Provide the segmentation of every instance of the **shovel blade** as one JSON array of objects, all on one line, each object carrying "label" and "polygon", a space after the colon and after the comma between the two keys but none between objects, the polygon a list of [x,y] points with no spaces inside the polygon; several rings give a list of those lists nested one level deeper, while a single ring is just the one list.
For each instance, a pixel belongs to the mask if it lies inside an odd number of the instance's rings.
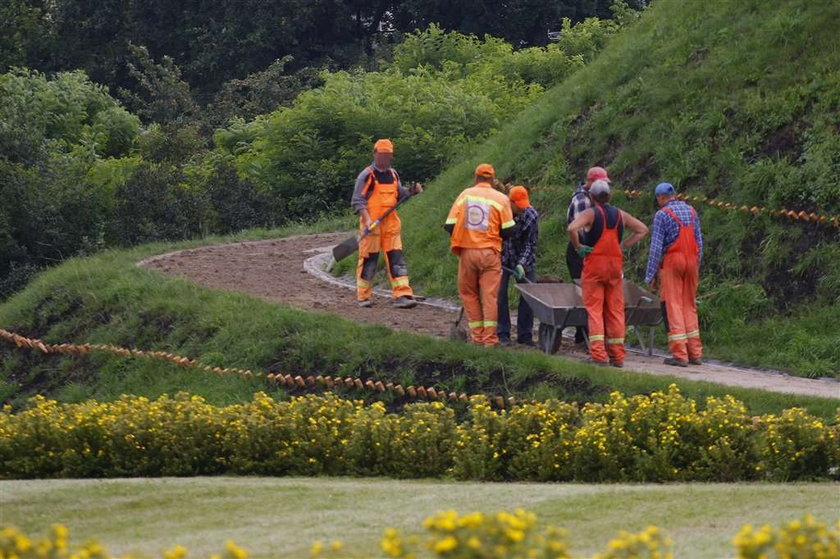
[{"label": "shovel blade", "polygon": [[359,245],[357,236],[354,236],[347,239],[333,248],[332,252],[336,263],[353,254],[358,250]]}]

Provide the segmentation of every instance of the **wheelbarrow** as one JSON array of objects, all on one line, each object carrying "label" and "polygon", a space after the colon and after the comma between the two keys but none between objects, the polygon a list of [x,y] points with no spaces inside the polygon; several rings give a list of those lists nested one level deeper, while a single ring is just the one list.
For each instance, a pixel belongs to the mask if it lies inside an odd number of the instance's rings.
[{"label": "wheelbarrow", "polygon": [[587,325],[587,313],[582,301],[582,295],[581,288],[575,284],[565,283],[524,283],[514,285],[526,302],[532,308],[535,318],[539,319],[538,345],[542,351],[548,354],[556,353],[559,348],[562,340],[562,331],[567,327],[582,327]]},{"label": "wheelbarrow", "polygon": [[[538,284],[516,284],[516,287],[534,312],[535,317],[540,320],[539,333],[539,347],[547,354],[556,353],[561,344],[563,330],[568,327],[585,327],[588,323],[588,315],[582,300],[582,291],[579,285],[560,283]],[[654,328],[662,319],[659,300],[656,296],[625,280],[624,284],[625,306],[625,326],[634,326],[643,350],[652,356]],[[642,326],[650,326],[649,342],[646,348],[638,329]]]}]

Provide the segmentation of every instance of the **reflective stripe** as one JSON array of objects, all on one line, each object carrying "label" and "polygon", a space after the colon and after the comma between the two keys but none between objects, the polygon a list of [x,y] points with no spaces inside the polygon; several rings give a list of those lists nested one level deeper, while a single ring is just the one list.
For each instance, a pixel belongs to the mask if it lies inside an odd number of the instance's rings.
[{"label": "reflective stripe", "polygon": [[605,339],[605,335],[601,334],[597,334],[593,335],[589,336],[590,341],[604,341]]},{"label": "reflective stripe", "polygon": [[498,321],[484,321],[483,324],[486,327],[496,327],[498,323],[496,322]]},{"label": "reflective stripe", "polygon": [[392,287],[405,286],[409,285],[409,278],[407,277],[400,277],[402,278],[397,278],[391,281],[390,283]]},{"label": "reflective stripe", "polygon": [[693,331],[692,331],[687,334],[686,335],[687,338],[699,337],[700,336],[700,332],[699,330],[695,330]]},{"label": "reflective stripe", "polygon": [[511,220],[502,224],[502,229],[506,229],[515,226],[515,221],[513,220]]},{"label": "reflective stripe", "polygon": [[357,278],[357,285],[358,287],[367,288],[371,287],[371,282],[360,278]]},{"label": "reflective stripe", "polygon": [[674,341],[683,340],[687,339],[688,336],[685,334],[674,334],[668,336],[668,341]]},{"label": "reflective stripe", "polygon": [[624,344],[625,340],[625,338],[609,338],[606,340],[608,344]]},{"label": "reflective stripe", "polygon": [[455,224],[457,223],[457,218],[448,218],[445,223],[446,225]]},{"label": "reflective stripe", "polygon": [[471,329],[483,327],[484,325],[483,321],[472,321],[468,324]]},{"label": "reflective stripe", "polygon": [[482,203],[487,204],[493,207],[499,211],[503,210],[502,204],[491,199],[477,196],[464,196],[459,200],[458,204],[462,205],[467,202],[471,202]]}]

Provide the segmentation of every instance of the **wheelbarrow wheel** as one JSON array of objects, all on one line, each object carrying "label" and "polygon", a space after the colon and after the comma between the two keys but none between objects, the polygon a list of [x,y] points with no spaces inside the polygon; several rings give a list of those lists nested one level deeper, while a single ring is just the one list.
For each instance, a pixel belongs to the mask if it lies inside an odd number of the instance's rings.
[{"label": "wheelbarrow wheel", "polygon": [[551,354],[556,353],[560,348],[562,337],[562,332],[557,329],[552,325],[540,323],[539,328],[539,346],[545,354]]}]

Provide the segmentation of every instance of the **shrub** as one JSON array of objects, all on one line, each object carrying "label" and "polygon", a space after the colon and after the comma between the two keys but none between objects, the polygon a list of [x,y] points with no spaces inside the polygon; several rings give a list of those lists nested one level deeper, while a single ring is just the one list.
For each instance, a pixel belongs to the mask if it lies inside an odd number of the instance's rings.
[{"label": "shrub", "polygon": [[[405,537],[396,529],[386,528],[379,547],[386,557],[402,558],[419,557],[447,557],[453,559],[488,559],[539,558],[568,559],[573,557],[565,541],[566,531],[555,526],[538,526],[536,514],[517,508],[513,513],[501,512],[486,514],[478,512],[462,515],[453,510],[440,512],[424,520],[425,539],[415,536]],[[817,521],[809,514],[802,519],[790,522],[775,530],[769,525],[755,531],[751,525],[745,525],[733,540],[738,559],[806,557],[816,559],[832,559],[840,554],[840,522],[834,530]],[[0,530],[0,556],[22,559],[39,559],[46,557],[61,559],[84,557],[92,559],[114,559],[97,540],[91,540],[72,553],[69,542],[69,531],[64,525],[56,524],[51,527],[50,537],[34,539],[14,527],[6,526]],[[660,528],[649,526],[640,533],[621,532],[608,543],[604,552],[594,555],[591,559],[673,559],[672,541]],[[327,545],[319,541],[312,545],[309,556],[339,558],[363,557],[348,552],[341,541],[334,541]],[[222,559],[248,559],[247,551],[228,540],[223,555],[211,556]],[[176,546],[162,553],[163,559],[183,559],[189,553],[183,546]]]},{"label": "shrub", "polygon": [[627,398],[614,392],[607,403],[579,406],[555,401],[521,405],[511,410],[493,411],[485,397],[473,397],[460,423],[455,409],[439,402],[409,404],[399,413],[387,413],[383,404],[343,399],[333,393],[303,396],[281,403],[260,392],[248,403],[216,408],[200,397],[182,393],[153,400],[128,395],[109,403],[92,400],[78,404],[61,404],[38,395],[29,408],[13,414],[8,406],[0,416],[0,477],[83,477],[233,474],[289,475],[385,475],[404,478],[453,476],[459,479],[494,480],[608,481],[783,480],[826,478],[840,466],[840,427],[830,426],[797,408],[775,415],[750,417],[741,403],[731,398],[708,398],[702,411],[673,385],[668,392]]}]

